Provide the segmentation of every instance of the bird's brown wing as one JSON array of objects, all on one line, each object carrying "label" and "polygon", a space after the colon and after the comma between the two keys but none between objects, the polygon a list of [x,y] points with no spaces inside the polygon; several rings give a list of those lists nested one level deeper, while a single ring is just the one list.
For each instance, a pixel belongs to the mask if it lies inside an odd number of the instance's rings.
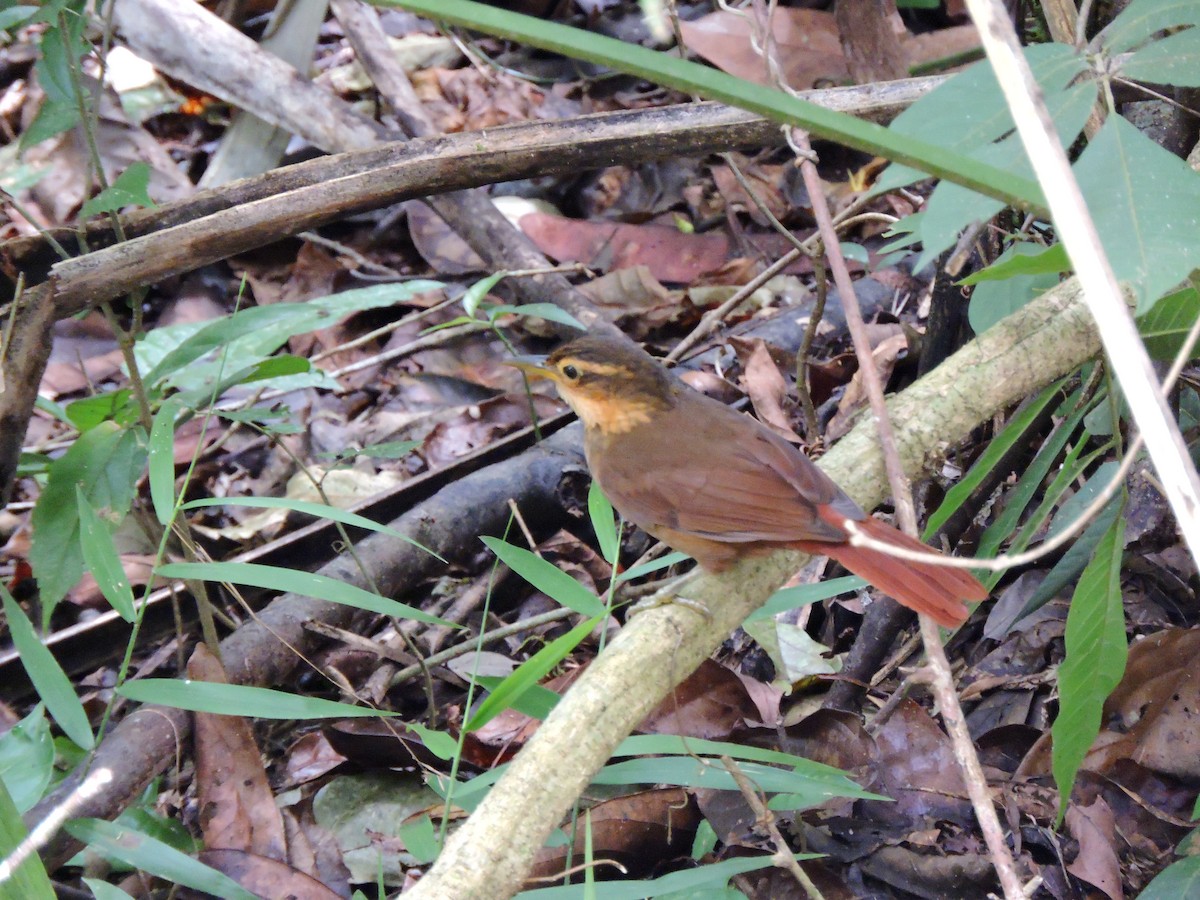
[{"label": "bird's brown wing", "polygon": [[632,435],[611,437],[603,453],[588,453],[593,471],[611,502],[630,521],[648,531],[665,529],[721,542],[843,541],[845,533],[817,515],[817,506],[829,505],[841,514],[859,520],[864,513],[803,454],[754,420],[699,395],[671,410],[653,423],[653,430],[641,429]]}]

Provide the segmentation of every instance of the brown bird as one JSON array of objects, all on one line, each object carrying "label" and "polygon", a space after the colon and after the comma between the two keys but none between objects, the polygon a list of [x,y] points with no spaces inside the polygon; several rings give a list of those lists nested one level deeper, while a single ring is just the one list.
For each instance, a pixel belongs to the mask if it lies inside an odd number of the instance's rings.
[{"label": "brown bird", "polygon": [[613,506],[629,521],[671,547],[694,557],[706,571],[720,572],[742,557],[788,547],[832,558],[900,602],[950,628],[961,624],[969,613],[963,601],[980,601],[988,596],[985,587],[967,571],[900,559],[872,549],[848,543],[847,521],[873,538],[900,548],[935,553],[933,549],[867,514],[804,454],[758,422],[678,382],[646,352],[611,338],[584,336],[562,346],[545,359],[520,359],[513,362],[530,376],[550,379],[585,425],[585,453],[592,474]]}]

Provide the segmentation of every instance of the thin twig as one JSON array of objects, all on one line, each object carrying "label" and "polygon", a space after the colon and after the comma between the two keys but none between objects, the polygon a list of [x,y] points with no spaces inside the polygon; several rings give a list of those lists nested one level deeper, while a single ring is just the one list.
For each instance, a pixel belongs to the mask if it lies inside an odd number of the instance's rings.
[{"label": "thin twig", "polygon": [[789,846],[779,829],[774,816],[753,784],[733,759],[726,755],[721,755],[721,762],[737,784],[739,789],[756,816],[755,824],[766,831],[775,849],[772,860],[776,866],[790,873],[805,891],[810,900],[823,900],[823,895],[814,883],[800,866]]},{"label": "thin twig", "polygon": [[[883,389],[847,266],[841,252],[814,162],[814,156],[806,133],[794,129],[792,136],[798,151],[802,175],[810,196],[819,231],[825,236],[827,256],[842,303],[872,410],[875,417],[888,480],[893,492],[895,507],[903,530],[914,537],[919,533],[909,483],[904,473],[883,394]],[[1024,900],[1021,883],[958,701],[949,664],[942,646],[937,623],[927,615],[921,615],[919,619],[928,662],[931,684],[970,798],[1007,900]]]}]

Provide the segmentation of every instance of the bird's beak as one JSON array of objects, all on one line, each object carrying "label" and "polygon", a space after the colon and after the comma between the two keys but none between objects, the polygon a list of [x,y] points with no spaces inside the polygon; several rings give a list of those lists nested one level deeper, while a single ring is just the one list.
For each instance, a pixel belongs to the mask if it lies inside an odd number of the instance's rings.
[{"label": "bird's beak", "polygon": [[545,366],[547,357],[543,355],[528,355],[516,357],[505,361],[505,364],[518,368],[530,378],[537,379],[537,378],[552,379],[552,371]]}]

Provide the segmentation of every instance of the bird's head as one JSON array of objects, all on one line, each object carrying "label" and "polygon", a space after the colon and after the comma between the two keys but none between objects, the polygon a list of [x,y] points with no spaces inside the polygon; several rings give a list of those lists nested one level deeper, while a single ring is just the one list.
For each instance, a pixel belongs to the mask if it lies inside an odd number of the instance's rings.
[{"label": "bird's head", "polygon": [[510,362],[532,378],[543,378],[553,382],[561,395],[574,410],[588,429],[598,429],[605,433],[622,433],[650,421],[654,413],[670,408],[674,403],[674,390],[670,376],[653,358],[633,345],[610,338],[586,335],[561,346],[547,357],[521,357]]}]

